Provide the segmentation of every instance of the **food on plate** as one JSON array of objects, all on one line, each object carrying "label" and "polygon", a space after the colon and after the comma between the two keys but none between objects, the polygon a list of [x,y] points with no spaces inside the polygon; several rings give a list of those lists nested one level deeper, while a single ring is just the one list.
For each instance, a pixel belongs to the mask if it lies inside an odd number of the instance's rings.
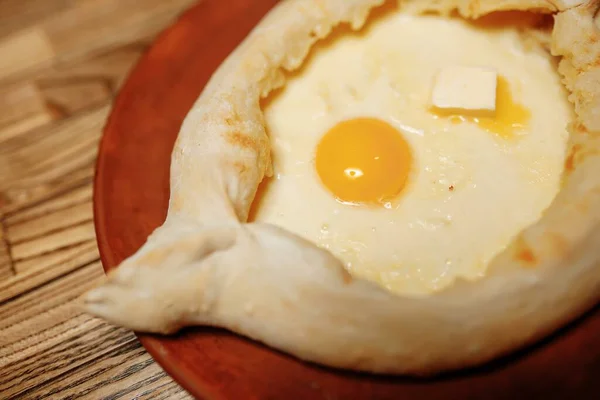
[{"label": "food on plate", "polygon": [[554,66],[554,58],[538,44],[522,43],[522,25],[491,29],[492,21],[470,22],[461,18],[415,14],[388,6],[358,33],[337,33],[314,47],[307,61],[282,88],[264,101],[265,122],[270,139],[275,176],[263,182],[259,199],[253,205],[251,220],[279,225],[325,248],[342,260],[350,274],[376,282],[398,294],[427,294],[451,285],[457,277],[476,279],[483,276],[489,261],[505,247],[516,234],[539,218],[559,190],[568,137],[567,127],[574,113]]},{"label": "food on plate", "polygon": [[479,364],[542,337],[591,307],[600,298],[600,180],[595,172],[600,168],[600,113],[600,32],[595,21],[599,0],[407,0],[401,1],[365,0],[289,0],[279,3],[220,66],[184,120],[172,154],[170,203],[166,220],[138,251],[111,272],[106,282],[84,296],[87,312],[133,330],[169,334],[191,324],[223,327],[309,361],[359,371],[423,375]]}]

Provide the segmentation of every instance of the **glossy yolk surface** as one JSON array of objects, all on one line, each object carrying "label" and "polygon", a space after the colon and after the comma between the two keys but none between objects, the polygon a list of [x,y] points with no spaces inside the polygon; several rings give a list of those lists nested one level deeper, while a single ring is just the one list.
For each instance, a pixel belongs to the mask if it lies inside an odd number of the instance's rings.
[{"label": "glossy yolk surface", "polygon": [[487,131],[506,138],[511,137],[521,130],[526,128],[531,116],[530,110],[523,105],[514,101],[509,82],[504,78],[499,76],[497,87],[497,96],[496,111],[494,115],[461,115],[445,112],[439,109],[433,110],[436,115],[444,117],[449,117],[453,123],[470,122],[476,124]]},{"label": "glossy yolk surface", "polygon": [[339,200],[346,203],[362,204],[367,203],[382,203],[398,194],[405,186],[411,166],[412,158],[409,145],[395,128],[383,121],[372,118],[357,118],[341,122],[336,125],[325,134],[317,146],[315,162],[317,172],[324,186]]}]

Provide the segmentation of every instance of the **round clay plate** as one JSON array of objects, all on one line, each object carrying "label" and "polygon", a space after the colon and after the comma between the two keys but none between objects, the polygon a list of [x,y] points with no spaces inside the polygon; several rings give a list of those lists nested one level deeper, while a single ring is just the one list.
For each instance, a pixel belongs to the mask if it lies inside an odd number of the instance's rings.
[{"label": "round clay plate", "polygon": [[[600,312],[593,312],[539,344],[484,367],[427,380],[351,373],[333,370],[301,362],[292,357],[222,330],[203,328],[190,329],[171,337],[139,334],[142,344],[169,374],[195,397],[209,399],[449,399],[551,398],[590,399],[600,386]],[[152,230],[163,222],[168,204],[170,153],[183,119],[215,69],[277,0],[204,0],[184,14],[175,24],[164,32],[135,68],[121,91],[107,125],[100,149],[94,193],[96,230],[102,260],[106,270],[114,267],[140,247]]]}]

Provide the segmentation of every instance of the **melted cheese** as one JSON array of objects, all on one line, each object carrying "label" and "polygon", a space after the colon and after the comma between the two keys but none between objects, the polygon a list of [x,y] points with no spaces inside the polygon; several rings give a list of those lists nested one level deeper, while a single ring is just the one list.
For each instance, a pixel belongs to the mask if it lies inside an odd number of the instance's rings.
[{"label": "melted cheese", "polygon": [[[338,34],[316,47],[306,65],[294,75],[285,88],[266,102],[264,108],[267,126],[272,142],[275,177],[264,183],[254,206],[252,219],[280,225],[328,249],[345,262],[351,274],[372,280],[395,292],[409,294],[423,294],[445,287],[458,277],[474,279],[483,275],[487,264],[517,233],[538,218],[558,191],[567,137],[566,127],[572,112],[550,57],[538,52],[529,52],[522,44],[515,29],[487,29],[458,20],[429,16],[414,16],[397,12],[380,18],[359,34]],[[341,203],[322,182],[315,167],[315,156],[319,142],[328,131],[342,121],[365,117],[380,120],[395,128],[407,144],[412,158],[407,183],[397,196],[379,205],[350,205]],[[451,65],[476,65],[493,67],[500,76],[496,118],[478,118],[461,115],[439,115],[432,111],[430,105],[431,86],[436,72]],[[389,172],[386,179],[395,180],[394,172]]]}]

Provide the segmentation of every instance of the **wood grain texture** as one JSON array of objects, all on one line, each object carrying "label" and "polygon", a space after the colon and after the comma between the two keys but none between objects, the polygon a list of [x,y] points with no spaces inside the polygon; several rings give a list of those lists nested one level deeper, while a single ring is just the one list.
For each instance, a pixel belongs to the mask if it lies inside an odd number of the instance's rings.
[{"label": "wood grain texture", "polygon": [[0,0],[0,399],[117,399],[184,399],[191,398],[149,356],[133,334],[81,313],[76,300],[80,295],[105,277],[97,251],[92,212],[92,183],[98,143],[114,98],[132,67],[146,50],[156,35],[177,18],[194,0],[144,0]]}]

